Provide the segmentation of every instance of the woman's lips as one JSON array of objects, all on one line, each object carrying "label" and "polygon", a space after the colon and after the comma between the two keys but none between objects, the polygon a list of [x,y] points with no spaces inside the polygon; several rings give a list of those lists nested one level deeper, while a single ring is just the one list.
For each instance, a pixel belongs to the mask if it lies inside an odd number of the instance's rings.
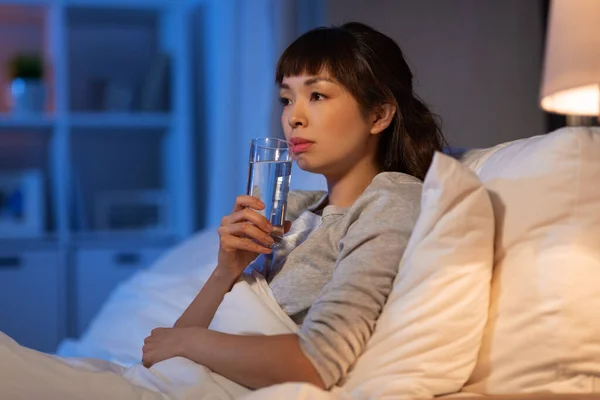
[{"label": "woman's lips", "polygon": [[311,147],[313,143],[309,142],[304,142],[306,143],[300,143],[293,145],[292,150],[293,153],[296,154],[301,153],[306,151]]}]

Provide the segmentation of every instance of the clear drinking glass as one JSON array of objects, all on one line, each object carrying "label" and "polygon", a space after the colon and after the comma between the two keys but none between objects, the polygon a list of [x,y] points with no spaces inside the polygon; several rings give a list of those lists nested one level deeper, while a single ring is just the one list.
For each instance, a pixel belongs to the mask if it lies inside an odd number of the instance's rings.
[{"label": "clear drinking glass", "polygon": [[259,198],[265,205],[265,209],[257,211],[267,218],[274,228],[272,236],[276,242],[280,241],[284,233],[284,226],[288,195],[291,178],[292,161],[291,152],[286,141],[280,139],[264,137],[251,140],[249,167],[247,194]]}]

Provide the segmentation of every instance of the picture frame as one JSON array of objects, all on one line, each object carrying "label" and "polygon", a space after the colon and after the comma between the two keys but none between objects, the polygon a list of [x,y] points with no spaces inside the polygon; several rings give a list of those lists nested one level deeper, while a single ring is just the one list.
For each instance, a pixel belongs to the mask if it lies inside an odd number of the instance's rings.
[{"label": "picture frame", "polygon": [[0,238],[35,238],[43,235],[45,219],[43,174],[41,170],[33,169],[13,171],[0,171]]}]

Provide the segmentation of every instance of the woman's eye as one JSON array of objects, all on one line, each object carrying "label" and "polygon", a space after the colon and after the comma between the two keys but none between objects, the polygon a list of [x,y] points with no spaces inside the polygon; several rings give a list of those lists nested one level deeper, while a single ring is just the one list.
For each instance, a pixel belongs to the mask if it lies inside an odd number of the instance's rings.
[{"label": "woman's eye", "polygon": [[322,94],[317,92],[313,92],[312,94],[311,92],[311,101],[320,101],[325,99],[326,97],[326,96]]},{"label": "woman's eye", "polygon": [[290,104],[291,103],[290,99],[282,97],[281,96],[280,101],[283,106],[286,106]]}]

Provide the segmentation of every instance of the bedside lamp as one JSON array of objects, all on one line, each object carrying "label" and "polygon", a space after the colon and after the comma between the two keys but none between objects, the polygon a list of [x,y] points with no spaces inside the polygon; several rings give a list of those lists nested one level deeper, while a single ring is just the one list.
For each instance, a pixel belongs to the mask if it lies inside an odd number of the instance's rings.
[{"label": "bedside lamp", "polygon": [[541,106],[545,111],[561,114],[566,114],[568,125],[590,125],[594,117],[600,116],[600,0],[553,0],[551,4],[546,42],[544,69],[541,91]]}]

